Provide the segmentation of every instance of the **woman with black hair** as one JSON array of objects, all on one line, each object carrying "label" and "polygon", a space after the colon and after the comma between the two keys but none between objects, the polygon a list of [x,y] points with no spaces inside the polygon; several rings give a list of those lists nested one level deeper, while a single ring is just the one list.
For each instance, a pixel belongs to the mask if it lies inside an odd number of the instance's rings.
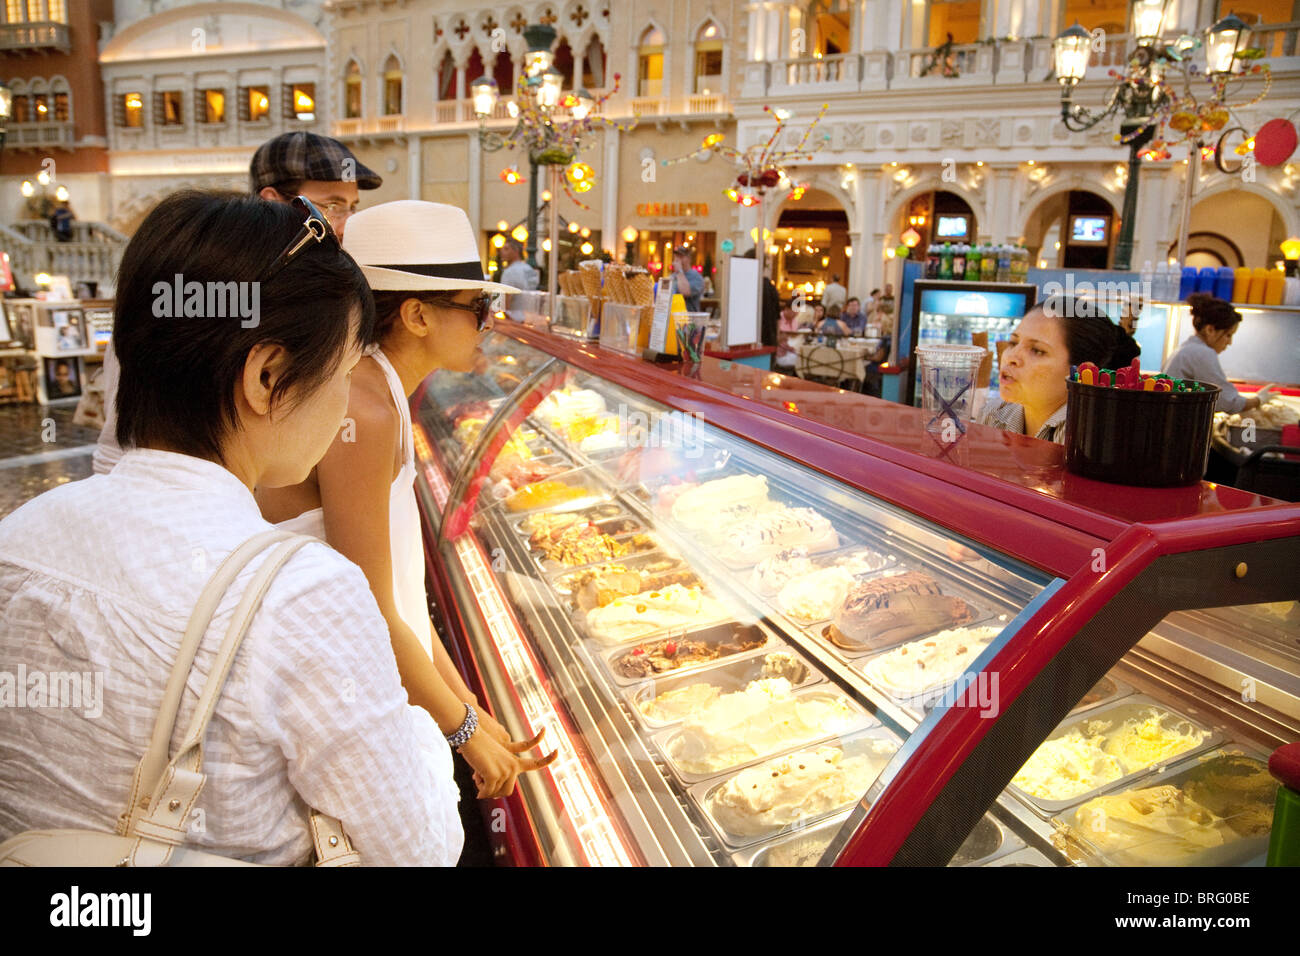
[{"label": "woman with black hair", "polygon": [[1063,444],[1067,394],[1066,383],[1071,367],[1090,361],[1099,367],[1116,368],[1129,365],[1140,352],[1138,344],[1091,301],[1053,295],[1027,311],[1009,340],[1011,345],[1003,352],[999,378],[999,402],[985,408],[978,420],[982,423]]},{"label": "woman with black hair", "polygon": [[[31,673],[88,673],[103,679],[100,692],[82,708],[14,709],[0,723],[0,841],[30,829],[79,828],[111,833],[132,800],[132,782],[199,595],[227,556],[273,527],[259,512],[252,489],[300,483],[330,447],[348,408],[350,376],[375,337],[375,309],[362,271],[339,245],[322,213],[301,196],[288,205],[232,194],[185,192],[165,198],[144,220],[124,252],[118,276],[114,342],[121,368],[115,429],[124,454],[111,473],[71,482],[38,496],[0,522],[0,660],[21,663]],[[323,542],[296,550],[271,581],[240,645],[203,741],[205,782],[193,810],[180,818],[185,843],[221,855],[264,864],[301,864],[310,859],[313,846],[306,806],[339,819],[367,865],[451,865],[463,844],[449,745],[426,711],[408,704],[384,622],[362,571]],[[194,673],[210,673],[237,606],[264,559],[254,558],[221,599],[195,657]],[[177,728],[188,725],[199,699],[193,681],[182,696]]]},{"label": "woman with black hair", "polygon": [[482,336],[491,329],[491,295],[518,289],[484,279],[472,226],[464,211],[452,205],[402,199],[359,211],[350,219],[344,247],[356,260],[375,294],[377,348],[368,353],[352,375],[347,416],[348,422],[306,481],[293,487],[257,489],[264,516],[287,529],[321,538],[363,569],[389,628],[393,655],[411,701],[427,710],[473,769],[480,798],[509,796],[520,773],[545,767],[556,754],[538,758],[520,756],[540,743],[540,736],[515,742],[468,688],[432,627],[425,589],[425,554],[415,490],[416,463],[409,399],[423,381],[438,369],[464,373],[473,370]]},{"label": "woman with black hair", "polygon": [[1259,407],[1271,398],[1271,386],[1263,387],[1254,397],[1246,398],[1227,380],[1218,357],[1231,343],[1234,335],[1242,320],[1242,315],[1229,303],[1206,293],[1194,293],[1186,300],[1191,309],[1194,333],[1172,354],[1163,371],[1172,378],[1196,381],[1214,385],[1220,389],[1216,402],[1215,411],[1237,413]]}]

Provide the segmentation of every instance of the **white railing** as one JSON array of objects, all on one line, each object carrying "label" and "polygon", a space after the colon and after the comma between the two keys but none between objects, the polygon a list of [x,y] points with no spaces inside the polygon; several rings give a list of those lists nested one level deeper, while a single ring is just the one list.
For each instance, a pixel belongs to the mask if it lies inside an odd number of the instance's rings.
[{"label": "white railing", "polygon": [[906,57],[907,68],[904,75],[913,78],[934,78],[951,79],[976,73],[981,47],[978,43],[977,44],[955,45],[945,52],[932,48],[902,51],[902,55]]},{"label": "white railing", "polygon": [[75,132],[73,123],[68,121],[12,123],[8,125],[5,144],[8,148],[55,147],[72,148],[75,142]]},{"label": "white railing", "polygon": [[32,288],[35,274],[67,275],[73,284],[80,282],[93,282],[103,285],[113,285],[126,241],[125,236],[100,222],[73,222],[73,240],[65,242],[56,241],[48,222],[28,220],[16,223],[11,227],[0,226],[0,249],[9,253],[12,270],[21,286]]},{"label": "white railing", "polygon": [[1270,58],[1295,57],[1300,54],[1300,46],[1297,41],[1300,37],[1300,22],[1287,22],[1289,23],[1262,25],[1252,29],[1248,42],[1250,47],[1263,50],[1265,55]]},{"label": "white railing", "polygon": [[463,101],[451,100],[436,102],[434,110],[434,122],[439,125],[460,122],[463,116]]},{"label": "white railing", "polygon": [[0,50],[11,51],[58,49],[65,53],[70,52],[69,30],[67,25],[59,22],[0,23]]},{"label": "white railing", "polygon": [[846,80],[857,81],[857,54],[840,54],[831,56],[813,57],[774,61],[775,75],[784,78],[787,85],[800,85],[816,83],[836,83]]}]

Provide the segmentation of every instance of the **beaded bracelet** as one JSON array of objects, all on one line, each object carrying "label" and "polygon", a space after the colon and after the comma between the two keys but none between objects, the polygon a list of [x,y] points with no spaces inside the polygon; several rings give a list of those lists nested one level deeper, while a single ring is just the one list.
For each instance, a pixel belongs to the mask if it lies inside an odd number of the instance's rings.
[{"label": "beaded bracelet", "polygon": [[451,748],[457,749],[467,743],[478,729],[478,716],[471,704],[465,703],[466,717],[458,729],[452,734],[446,735],[446,739]]}]

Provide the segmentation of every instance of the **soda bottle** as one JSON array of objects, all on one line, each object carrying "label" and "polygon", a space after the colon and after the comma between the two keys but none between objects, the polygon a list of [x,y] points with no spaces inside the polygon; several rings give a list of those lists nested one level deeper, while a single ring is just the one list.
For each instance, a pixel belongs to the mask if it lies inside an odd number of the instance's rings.
[{"label": "soda bottle", "polygon": [[997,268],[997,251],[996,246],[989,244],[982,249],[980,263],[980,280],[984,282],[992,282],[996,280]]},{"label": "soda bottle", "polygon": [[955,280],[964,280],[966,272],[966,260],[969,249],[969,246],[963,243],[959,243],[954,247],[952,269],[952,278]]},{"label": "soda bottle", "polygon": [[980,278],[982,255],[982,251],[980,245],[973,245],[970,250],[967,257],[965,275],[966,281],[978,282]]},{"label": "soda bottle", "polygon": [[998,246],[997,255],[997,262],[996,281],[1001,283],[1011,282],[1011,247],[1006,244]]},{"label": "soda bottle", "polygon": [[951,279],[953,276],[953,266],[954,256],[951,244],[945,242],[940,252],[940,262],[938,276],[939,279]]}]

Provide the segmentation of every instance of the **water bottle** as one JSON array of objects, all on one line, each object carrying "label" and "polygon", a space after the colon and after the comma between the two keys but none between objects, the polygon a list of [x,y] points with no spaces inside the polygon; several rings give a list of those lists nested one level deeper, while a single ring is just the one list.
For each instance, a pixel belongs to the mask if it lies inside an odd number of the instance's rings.
[{"label": "water bottle", "polygon": [[1213,295],[1225,301],[1232,301],[1235,279],[1234,271],[1231,267],[1223,266],[1218,269],[1215,280]]},{"label": "water bottle", "polygon": [[996,281],[1000,283],[1005,283],[1011,281],[1011,246],[1004,244],[998,247],[997,252],[997,262]]},{"label": "water bottle", "polygon": [[1141,293],[1146,299],[1151,300],[1155,298],[1156,292],[1156,272],[1150,260],[1146,260],[1140,272]]}]

